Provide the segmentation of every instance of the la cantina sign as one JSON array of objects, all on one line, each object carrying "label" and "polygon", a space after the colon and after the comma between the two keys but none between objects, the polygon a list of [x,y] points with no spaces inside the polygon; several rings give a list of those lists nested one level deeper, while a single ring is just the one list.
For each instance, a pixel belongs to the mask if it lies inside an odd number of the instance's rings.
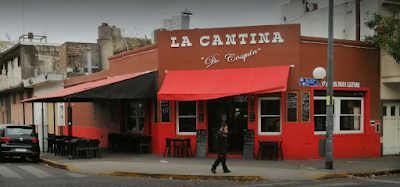
[{"label": "la cantina sign", "polygon": [[[280,43],[284,43],[284,39],[281,36],[280,32],[266,32],[262,33],[252,33],[230,34],[226,34],[223,41],[220,35],[216,35],[208,36],[210,35],[201,36],[199,40],[199,44],[204,47],[210,46],[220,46],[227,45],[225,46],[234,45],[244,45],[248,44],[253,45],[258,43],[259,44]],[[251,57],[257,54],[262,49],[260,48],[256,49],[253,49],[249,51],[245,51],[240,54],[226,54],[221,58],[225,58],[226,61],[232,63],[239,60],[245,62],[247,58]],[[181,43],[177,43],[177,37],[171,37],[171,47],[174,48],[185,47],[189,47],[193,46],[193,45],[188,36],[181,36]],[[212,65],[219,63],[219,54],[215,54],[206,58],[205,57],[201,57],[208,69]]]},{"label": "la cantina sign", "polygon": [[[199,44],[204,47],[211,45],[211,46],[236,45],[239,43],[240,45],[253,44],[283,43],[284,39],[281,37],[280,32],[274,32],[270,34],[268,31],[264,33],[252,33],[230,34],[226,34],[223,42],[220,35],[207,36],[201,36],[199,40]],[[181,43],[177,43],[177,37],[173,36],[171,39],[171,48],[187,47],[191,47],[193,45],[188,36],[181,36]]]}]

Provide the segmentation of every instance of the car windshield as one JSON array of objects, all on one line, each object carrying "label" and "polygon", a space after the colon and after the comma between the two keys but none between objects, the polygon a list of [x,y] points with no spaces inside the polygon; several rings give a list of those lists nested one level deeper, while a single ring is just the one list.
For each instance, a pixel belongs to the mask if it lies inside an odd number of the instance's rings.
[{"label": "car windshield", "polygon": [[34,136],[34,132],[33,129],[29,128],[7,128],[6,130],[6,134],[9,135],[27,135]]}]

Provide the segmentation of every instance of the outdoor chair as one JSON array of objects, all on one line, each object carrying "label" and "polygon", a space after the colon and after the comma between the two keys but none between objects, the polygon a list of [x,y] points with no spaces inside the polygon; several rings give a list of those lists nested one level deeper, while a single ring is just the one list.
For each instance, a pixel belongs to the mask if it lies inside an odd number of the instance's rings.
[{"label": "outdoor chair", "polygon": [[151,154],[151,138],[147,137],[141,137],[139,140],[139,153],[142,154],[142,147],[148,147],[148,153]]},{"label": "outdoor chair", "polygon": [[86,140],[78,139],[76,145],[76,149],[75,154],[76,152],[76,158],[79,158],[80,153],[83,152],[85,153],[85,157],[88,158],[89,154],[88,141]]},{"label": "outdoor chair", "polygon": [[[167,156],[171,156],[171,151],[172,147],[171,144],[171,140],[168,138],[166,138],[166,145],[164,151],[164,156],[165,158],[166,152],[167,152]],[[166,151],[168,150],[168,152]]]},{"label": "outdoor chair", "polygon": [[93,157],[101,158],[100,152],[99,149],[99,145],[100,141],[96,139],[97,140],[90,140],[88,141],[89,153],[89,158],[95,158]]},{"label": "outdoor chair", "polygon": [[[182,150],[181,155],[182,153],[182,158],[183,156],[183,154],[186,153],[186,154],[189,158],[193,155],[191,147],[191,139],[189,138],[184,142],[183,143],[183,144],[181,148]],[[189,155],[189,151],[190,149],[190,153]]]},{"label": "outdoor chair", "polygon": [[283,140],[281,141],[280,142],[277,150],[276,159],[278,157],[278,153],[280,155],[281,159],[282,162],[284,159],[282,147]]}]

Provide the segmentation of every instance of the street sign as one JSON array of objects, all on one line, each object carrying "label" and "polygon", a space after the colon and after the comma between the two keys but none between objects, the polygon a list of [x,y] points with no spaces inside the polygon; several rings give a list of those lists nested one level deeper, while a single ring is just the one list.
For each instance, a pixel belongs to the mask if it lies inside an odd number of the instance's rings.
[{"label": "street sign", "polygon": [[318,86],[318,82],[317,79],[313,78],[302,78],[301,76],[300,81],[300,86]]}]

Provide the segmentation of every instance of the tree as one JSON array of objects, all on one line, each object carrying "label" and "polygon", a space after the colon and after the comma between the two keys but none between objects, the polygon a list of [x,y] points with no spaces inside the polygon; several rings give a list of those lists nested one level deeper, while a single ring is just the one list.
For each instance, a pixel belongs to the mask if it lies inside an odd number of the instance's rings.
[{"label": "tree", "polygon": [[364,23],[366,27],[371,29],[375,31],[373,36],[365,36],[365,41],[375,46],[380,47],[393,57],[398,64],[400,64],[400,4],[393,4],[387,8],[387,12],[389,16],[383,16],[382,14],[376,13],[371,14],[367,12],[368,21]]}]

